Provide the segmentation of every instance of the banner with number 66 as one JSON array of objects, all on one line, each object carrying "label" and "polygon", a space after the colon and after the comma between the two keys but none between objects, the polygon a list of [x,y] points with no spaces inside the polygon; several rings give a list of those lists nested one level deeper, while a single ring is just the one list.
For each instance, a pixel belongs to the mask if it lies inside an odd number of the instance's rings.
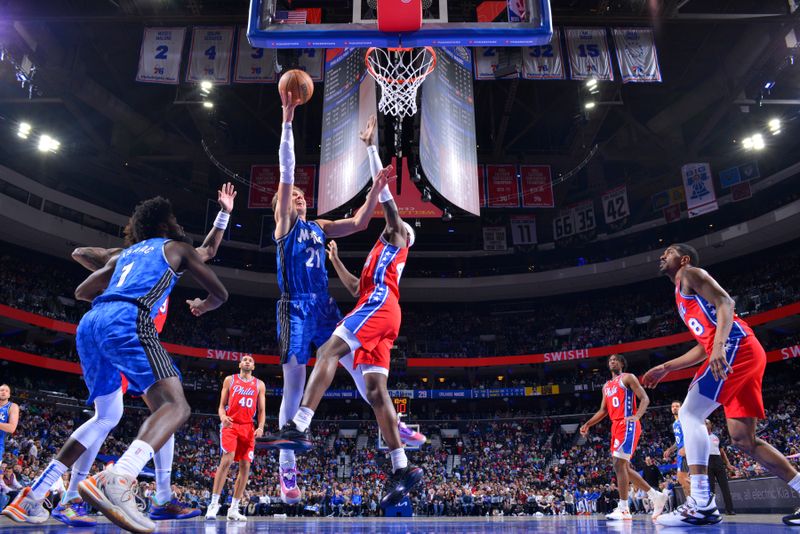
[{"label": "banner with number 66", "polygon": [[187,82],[196,82],[207,81],[218,84],[226,84],[230,83],[231,66],[234,31],[234,27],[195,27],[193,32],[186,78]]},{"label": "banner with number 66", "polygon": [[626,186],[623,185],[605,192],[602,196],[602,203],[604,219],[607,224],[612,223],[625,218],[630,214],[628,203],[627,192]]}]

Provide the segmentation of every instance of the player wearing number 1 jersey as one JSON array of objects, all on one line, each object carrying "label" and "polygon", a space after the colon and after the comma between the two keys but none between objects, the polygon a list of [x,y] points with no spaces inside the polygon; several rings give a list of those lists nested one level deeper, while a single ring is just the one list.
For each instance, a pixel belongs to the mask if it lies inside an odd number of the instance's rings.
[{"label": "player wearing number 1 jersey", "polygon": [[[630,459],[634,453],[641,433],[641,425],[640,420],[649,405],[649,398],[636,377],[626,372],[627,363],[623,355],[615,354],[609,357],[608,366],[613,378],[604,384],[600,410],[580,428],[581,435],[587,436],[590,428],[608,416],[611,420],[611,450],[620,498],[616,509],[605,517],[609,520],[632,520],[628,505],[629,487],[631,483],[638,489],[645,491],[653,504],[653,518],[657,517],[661,514],[668,499],[667,495],[650,486],[631,466]],[[637,397],[640,405],[637,411]]]},{"label": "player wearing number 1 jersey", "polygon": [[[227,514],[227,520],[245,521],[246,517],[239,512],[239,503],[244,493],[254,453],[255,438],[263,435],[265,420],[265,387],[263,382],[253,376],[255,363],[252,356],[246,355],[239,362],[239,373],[224,379],[218,411],[221,420],[220,443],[223,454],[214,479],[212,498],[206,514],[206,519],[214,519],[220,507],[219,500],[232,461],[239,462],[239,468],[234,488],[233,498]],[[258,424],[254,430],[253,421],[258,411]]]},{"label": "player wearing number 1 jersey", "polygon": [[[678,243],[666,248],[660,259],[659,270],[674,283],[674,295],[679,314],[697,342],[696,346],[683,355],[653,368],[644,375],[643,382],[647,387],[654,387],[670,372],[700,364],[679,412],[679,417],[690,474],[691,495],[683,505],[673,512],[660,517],[657,523],[667,526],[696,526],[716,524],[721,521],[708,480],[709,437],[705,422],[712,412],[723,406],[732,443],[785,482],[795,491],[800,491],[800,475],[783,454],[756,435],[756,421],[765,417],[761,387],[767,359],[765,352],[749,325],[735,314],[733,299],[707,272],[699,267],[699,255],[696,249],[688,244]],[[782,519],[787,525],[800,526],[800,509]]]}]

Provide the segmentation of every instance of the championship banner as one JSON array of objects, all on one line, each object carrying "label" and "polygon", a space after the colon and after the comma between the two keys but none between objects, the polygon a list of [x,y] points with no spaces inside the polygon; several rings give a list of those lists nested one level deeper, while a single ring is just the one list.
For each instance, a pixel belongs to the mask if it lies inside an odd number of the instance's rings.
[{"label": "championship banner", "polygon": [[486,188],[486,174],[485,165],[478,164],[478,173],[479,195],[479,201],[480,207],[487,207]]},{"label": "championship banner", "polygon": [[749,182],[742,182],[731,187],[732,202],[736,202],[741,201],[752,197],[752,192],[751,187]]},{"label": "championship banner", "polygon": [[567,28],[566,31],[568,56],[570,64],[571,80],[584,80],[590,78],[608,81],[614,80],[605,28]]},{"label": "championship banner", "polygon": [[552,184],[551,170],[550,166],[544,165],[520,165],[520,177],[522,197],[522,206],[534,208],[550,208],[554,207],[554,200]]},{"label": "championship banner", "polygon": [[276,83],[278,78],[274,68],[275,66],[275,49],[270,49],[254,48],[250,45],[246,35],[248,31],[244,28],[239,31],[234,73],[234,83]]},{"label": "championship banner", "polygon": [[177,85],[179,82],[180,68],[186,28],[145,28],[140,53],[139,64],[136,81],[143,82],[169,84]]},{"label": "championship banner", "polygon": [[250,175],[250,183],[248,203],[248,208],[253,209],[271,209],[271,202],[273,197],[277,190],[280,174],[280,170],[279,165],[252,165]]},{"label": "championship banner", "polygon": [[[519,78],[522,67],[521,57],[518,49],[509,49],[505,50],[495,47],[474,47],[474,76],[476,80],[514,79]],[[500,54],[506,54],[509,60],[509,67],[513,64],[515,70],[504,76],[497,76],[496,71],[500,62]]]},{"label": "championship banner", "polygon": [[217,84],[226,84],[230,83],[230,76],[234,27],[196,27],[193,31],[186,80],[188,82],[196,82],[207,81]]},{"label": "championship banner", "polygon": [[682,179],[686,197],[687,209],[690,218],[714,211],[718,209],[712,178],[710,166],[708,163],[692,163],[681,167]]},{"label": "championship banner", "polygon": [[603,208],[604,219],[607,224],[609,224],[625,218],[630,214],[626,185],[621,186],[605,192],[601,198],[601,204]]},{"label": "championship banner", "polygon": [[488,207],[493,208],[516,208],[520,206],[519,197],[519,185],[517,177],[516,165],[486,165],[487,179],[487,195]]},{"label": "championship banner", "polygon": [[503,251],[507,250],[507,245],[506,228],[501,226],[497,227],[484,227],[483,229],[484,251]]},{"label": "championship banner", "polygon": [[616,51],[623,83],[662,82],[652,28],[614,28],[612,31],[616,47]]},{"label": "championship banner", "polygon": [[532,245],[537,243],[536,226],[536,220],[534,215],[521,215],[510,217],[510,225],[513,245]]},{"label": "championship banner", "polygon": [[522,78],[527,79],[548,80],[557,79],[561,80],[566,79],[561,44],[560,33],[559,29],[554,28],[553,38],[549,44],[522,48]]},{"label": "championship banner", "polygon": [[587,232],[596,229],[596,220],[594,210],[594,205],[592,200],[587,200],[576,205],[570,208],[574,225],[574,233],[577,234]]}]

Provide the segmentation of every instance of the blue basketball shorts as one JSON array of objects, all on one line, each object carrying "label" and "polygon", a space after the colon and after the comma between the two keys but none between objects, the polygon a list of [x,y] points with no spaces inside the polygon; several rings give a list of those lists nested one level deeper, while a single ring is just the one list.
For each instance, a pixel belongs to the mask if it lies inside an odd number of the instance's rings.
[{"label": "blue basketball shorts", "polygon": [[77,328],[76,343],[85,382],[89,391],[88,403],[92,403],[96,397],[110,394],[121,387],[121,372],[130,383],[130,391],[141,394],[158,381],[170,377],[181,377],[172,359],[161,344],[152,319],[147,311],[130,302],[118,301],[97,303],[82,319]]},{"label": "blue basketball shorts", "polygon": [[307,364],[312,355],[311,346],[319,347],[329,339],[342,317],[341,313],[334,299],[326,293],[314,293],[299,295],[295,294],[288,298],[284,296],[276,303],[277,327],[281,363],[287,363],[294,356],[298,364]]}]

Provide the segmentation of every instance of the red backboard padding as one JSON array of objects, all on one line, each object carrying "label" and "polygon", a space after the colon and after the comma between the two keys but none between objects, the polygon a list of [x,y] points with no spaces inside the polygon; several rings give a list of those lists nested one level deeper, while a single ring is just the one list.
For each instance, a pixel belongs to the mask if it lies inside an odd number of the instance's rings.
[{"label": "red backboard padding", "polygon": [[420,29],[422,24],[422,0],[378,0],[378,7],[377,11],[378,19],[378,28],[380,32],[393,33],[412,32]]}]

